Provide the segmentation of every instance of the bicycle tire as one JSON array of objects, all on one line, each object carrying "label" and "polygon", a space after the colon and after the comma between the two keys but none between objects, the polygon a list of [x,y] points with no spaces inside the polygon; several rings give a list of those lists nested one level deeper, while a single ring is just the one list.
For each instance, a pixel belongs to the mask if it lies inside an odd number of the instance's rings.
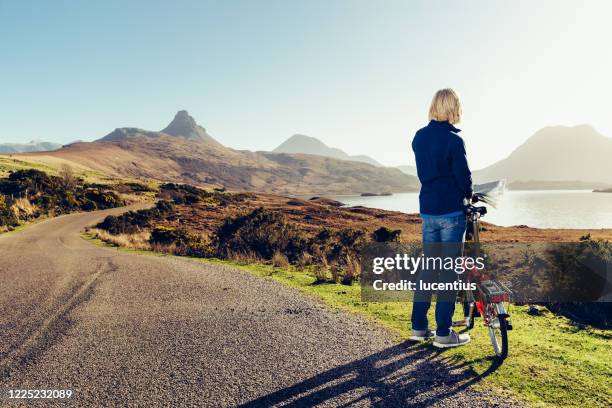
[{"label": "bicycle tire", "polygon": [[[506,316],[497,316],[499,324],[498,328],[493,327],[489,326],[489,332],[494,350],[497,357],[502,360],[508,356],[508,327],[507,323]],[[496,334],[496,333],[499,330],[499,341]]]}]

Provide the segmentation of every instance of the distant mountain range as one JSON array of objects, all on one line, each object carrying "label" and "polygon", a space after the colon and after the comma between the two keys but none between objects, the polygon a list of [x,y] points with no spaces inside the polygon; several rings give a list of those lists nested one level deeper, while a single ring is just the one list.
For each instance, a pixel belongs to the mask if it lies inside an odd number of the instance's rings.
[{"label": "distant mountain range", "polygon": [[[165,181],[185,182],[233,189],[301,195],[316,194],[353,194],[415,191],[418,187],[415,166],[384,167],[369,156],[352,156],[337,148],[332,148],[315,138],[303,135],[294,135],[271,152],[238,151],[227,147],[216,140],[185,111],[179,111],[169,125],[160,131],[150,131],[137,128],[118,128],[95,142],[75,142],[57,150],[38,154],[60,157],[111,175],[150,178]],[[504,159],[473,174],[476,184],[505,178],[510,189],[599,189],[612,186],[612,139],[602,135],[587,124],[573,127],[558,126],[542,128]],[[11,153],[59,149],[57,144],[35,141],[27,144],[0,144],[0,152]]]},{"label": "distant mountain range", "polygon": [[295,134],[272,151],[276,153],[292,153],[316,155],[344,160],[362,162],[381,167],[383,166],[374,159],[366,155],[349,155],[341,149],[329,147],[317,138],[299,134]]},{"label": "distant mountain range", "polygon": [[[604,136],[588,125],[570,127],[562,126],[547,127],[538,131],[516,149],[506,158],[480,170],[473,171],[474,182],[481,183],[502,179],[506,179],[508,188],[513,190],[588,189],[598,189],[612,186],[612,138]],[[407,175],[417,175],[416,167],[411,165],[395,166]]]},{"label": "distant mountain range", "polygon": [[573,127],[557,126],[543,128],[530,137],[527,141],[517,148],[506,158],[481,170],[474,172],[474,179],[478,182],[484,182],[504,178],[508,181],[511,188],[551,188],[562,186],[569,188],[594,188],[604,185],[612,185],[612,138],[604,136],[588,125],[582,125]]},{"label": "distant mountain range", "polygon": [[399,169],[399,170],[406,174],[415,176],[417,175],[417,171],[416,166],[410,165],[401,165],[395,167]]},{"label": "distant mountain range", "polygon": [[60,144],[38,140],[34,140],[27,143],[0,143],[0,153],[12,153],[31,152],[46,151],[50,151],[58,149],[63,146]]},{"label": "distant mountain range", "polygon": [[95,142],[70,144],[59,150],[44,154],[61,158],[104,173],[117,176],[150,178],[162,181],[183,182],[212,187],[224,187],[229,189],[302,195],[377,193],[415,191],[418,184],[416,178],[404,174],[397,169],[374,166],[366,163],[310,154],[290,153],[238,151],[224,146],[212,137],[185,111],[179,111],[171,123],[161,131],[150,131],[137,128],[118,128]]}]

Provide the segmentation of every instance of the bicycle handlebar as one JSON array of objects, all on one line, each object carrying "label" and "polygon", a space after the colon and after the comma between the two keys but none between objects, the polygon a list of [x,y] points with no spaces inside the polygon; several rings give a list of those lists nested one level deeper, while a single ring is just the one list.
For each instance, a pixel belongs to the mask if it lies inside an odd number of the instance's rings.
[{"label": "bicycle handlebar", "polygon": [[470,204],[469,203],[466,207],[466,214],[469,215],[474,213],[478,213],[481,217],[487,214],[487,208],[484,206],[477,206]]}]

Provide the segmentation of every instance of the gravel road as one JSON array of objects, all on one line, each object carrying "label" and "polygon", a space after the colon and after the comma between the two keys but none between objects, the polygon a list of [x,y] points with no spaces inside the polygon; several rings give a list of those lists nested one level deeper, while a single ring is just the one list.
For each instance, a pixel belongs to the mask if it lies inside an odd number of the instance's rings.
[{"label": "gravel road", "polygon": [[[281,406],[517,406],[507,398],[474,390],[472,385],[480,380],[467,368],[451,364],[429,347],[397,343],[386,331],[351,315],[333,311],[287,287],[231,268],[171,257],[137,255],[93,245],[80,237],[82,229],[110,213],[125,211],[118,209],[108,211],[69,215],[33,225],[20,232],[0,237],[0,388],[39,389],[72,389],[75,393],[68,405],[87,407],[140,406],[241,406],[248,407]],[[63,406],[65,402],[41,402],[33,406]],[[0,400],[0,406],[16,404],[12,401]]]}]

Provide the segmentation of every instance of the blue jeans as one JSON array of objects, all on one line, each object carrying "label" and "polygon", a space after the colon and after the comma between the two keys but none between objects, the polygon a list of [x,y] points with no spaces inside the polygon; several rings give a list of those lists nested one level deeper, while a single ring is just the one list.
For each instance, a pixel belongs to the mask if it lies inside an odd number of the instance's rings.
[{"label": "blue jeans", "polygon": [[[464,214],[454,216],[422,217],[422,226],[423,247],[425,257],[451,257],[455,258],[461,256],[466,226],[466,218]],[[435,317],[437,326],[436,331],[436,336],[448,336],[452,328],[452,319],[455,309],[456,291],[438,291],[436,304]],[[412,330],[424,330],[428,329],[427,313],[431,304],[432,291],[415,290],[412,316]],[[454,282],[458,277],[454,270],[446,270],[433,267],[429,269],[425,268],[419,272],[419,278],[425,282]]]}]

